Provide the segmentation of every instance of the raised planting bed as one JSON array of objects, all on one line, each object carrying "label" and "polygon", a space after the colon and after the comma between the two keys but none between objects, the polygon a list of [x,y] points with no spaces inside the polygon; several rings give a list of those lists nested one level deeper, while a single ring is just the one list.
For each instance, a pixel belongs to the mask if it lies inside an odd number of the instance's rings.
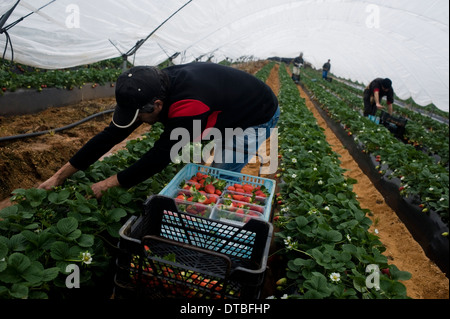
[{"label": "raised planting bed", "polygon": [[[404,197],[401,191],[402,187],[402,181],[398,178],[392,175],[392,170],[387,165],[383,165],[378,157],[368,152],[366,146],[355,138],[355,134],[350,134],[344,125],[331,118],[321,105],[317,101],[313,101],[316,108],[332,130],[356,161],[364,173],[370,178],[372,182],[384,197],[389,206],[396,212],[401,220],[406,226],[414,238],[421,246],[426,254],[448,277],[449,273],[449,246],[448,233],[449,229],[448,224],[443,221],[441,216],[432,209],[424,209],[416,196]],[[308,88],[303,89],[308,92]]]},{"label": "raised planting bed", "polygon": [[0,116],[7,116],[29,114],[33,114],[51,107],[60,107],[98,98],[114,97],[115,89],[113,83],[101,85],[95,84],[87,84],[83,85],[79,88],[75,88],[71,90],[55,88],[46,88],[39,91],[31,89],[19,89],[13,92],[5,92],[0,98]]}]

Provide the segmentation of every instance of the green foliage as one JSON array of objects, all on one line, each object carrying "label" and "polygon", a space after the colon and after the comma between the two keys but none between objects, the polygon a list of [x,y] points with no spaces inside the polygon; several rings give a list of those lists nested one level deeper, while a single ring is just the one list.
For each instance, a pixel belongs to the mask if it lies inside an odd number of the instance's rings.
[{"label": "green foliage", "polygon": [[47,70],[25,66],[18,64],[14,64],[4,61],[0,65],[0,95],[7,91],[13,92],[20,88],[27,89],[34,89],[40,91],[46,88],[58,88],[71,90],[82,86],[87,83],[90,83],[103,85],[109,83],[115,83],[117,78],[121,73],[121,58],[99,62],[94,64],[71,69]]},{"label": "green foliage", "polygon": [[[448,224],[449,193],[448,156],[449,149],[448,126],[436,121],[431,121],[423,116],[410,111],[407,116],[414,118],[407,123],[406,130],[411,140],[411,135],[421,136],[420,142],[410,140],[409,144],[397,139],[382,125],[378,125],[361,115],[362,98],[355,95],[353,90],[343,88],[344,84],[334,83],[339,81],[322,83],[311,80],[312,74],[303,77],[302,82],[314,96],[319,105],[326,111],[329,117],[339,123],[353,138],[355,142],[364,152],[380,157],[379,168],[380,175],[390,179],[396,179],[400,181],[400,191],[402,196],[413,199],[416,203],[428,211],[433,210],[439,214],[444,222]],[[427,129],[423,127],[421,123],[427,123]],[[439,161],[433,156],[439,154]],[[357,98],[357,101],[352,100],[352,96]],[[421,133],[411,133],[417,130]]]},{"label": "green foliage", "polygon": [[[278,285],[279,294],[286,294],[288,298],[315,299],[343,299],[366,298],[370,299],[391,298],[407,298],[405,286],[398,281],[410,279],[410,274],[399,270],[387,260],[383,253],[385,249],[378,237],[370,232],[371,220],[366,216],[369,211],[361,208],[351,187],[356,181],[345,177],[337,154],[333,152],[315,118],[308,109],[284,67],[280,67],[281,88],[279,98],[282,113],[278,124],[281,159],[279,175],[283,182],[280,186],[281,191],[277,199],[282,201],[280,215],[275,217],[275,225],[280,229],[276,234],[276,242],[279,248],[277,253],[283,255],[286,261],[286,271],[284,279]],[[379,286],[370,286],[368,266],[376,266],[380,273],[373,274],[379,278]]]},{"label": "green foliage", "polygon": [[120,187],[109,189],[99,201],[93,196],[90,185],[123,169],[135,161],[152,146],[162,130],[162,126],[154,125],[151,132],[135,140],[129,142],[126,149],[92,165],[88,170],[77,172],[61,186],[49,191],[38,189],[16,189],[11,199],[15,204],[0,211],[0,299],[30,298],[43,299],[51,295],[60,298],[70,298],[70,289],[65,288],[65,279],[68,274],[66,267],[71,264],[76,264],[82,267],[80,285],[84,287],[95,286],[109,270],[115,252],[120,228],[131,215],[142,213],[142,202],[151,194],[157,193],[169,182],[180,168],[174,165],[167,167],[163,172],[132,188],[126,189]]}]

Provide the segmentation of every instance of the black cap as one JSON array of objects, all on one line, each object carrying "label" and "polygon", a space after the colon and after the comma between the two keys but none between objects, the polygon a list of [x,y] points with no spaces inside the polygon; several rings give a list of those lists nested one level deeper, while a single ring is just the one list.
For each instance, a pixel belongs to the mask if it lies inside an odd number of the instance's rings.
[{"label": "black cap", "polygon": [[386,78],[382,80],[382,84],[383,88],[388,89],[390,89],[392,85],[392,81],[388,78]]},{"label": "black cap", "polygon": [[115,94],[117,103],[112,121],[118,128],[126,128],[132,125],[136,120],[140,109],[147,104],[152,101],[155,97],[159,97],[162,93],[162,89],[159,75],[160,73],[159,69],[149,66],[136,66],[122,73],[118,78],[116,82]]}]

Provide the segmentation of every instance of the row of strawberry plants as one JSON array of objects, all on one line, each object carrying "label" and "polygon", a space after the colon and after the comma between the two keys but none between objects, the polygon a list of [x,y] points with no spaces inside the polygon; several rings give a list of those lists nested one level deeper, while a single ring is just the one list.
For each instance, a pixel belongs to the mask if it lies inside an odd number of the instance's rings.
[{"label": "row of strawberry plants", "polygon": [[[277,228],[276,236],[277,254],[281,254],[286,262],[285,276],[277,281],[279,294],[285,294],[290,298],[406,298],[406,287],[398,280],[408,280],[411,274],[399,270],[395,265],[389,264],[387,259],[382,253],[386,250],[376,235],[368,231],[372,221],[366,216],[370,211],[361,208],[351,186],[357,181],[344,177],[337,153],[333,152],[315,118],[307,108],[296,87],[290,78],[285,67],[280,67],[280,79],[281,85],[279,100],[282,112],[278,126],[281,163],[278,176],[282,181],[277,199],[281,204],[281,209],[274,219],[274,223]],[[379,277],[379,286],[377,281],[371,283],[368,278],[371,274]],[[369,269],[382,269],[381,273],[371,273]]]},{"label": "row of strawberry plants", "polygon": [[379,169],[380,177],[398,181],[400,194],[421,207],[424,213],[428,213],[431,209],[440,215],[444,223],[448,224],[449,194],[449,176],[448,169],[436,163],[433,158],[422,152],[415,149],[412,145],[403,143],[394,137],[384,126],[378,125],[363,116],[356,110],[349,107],[347,103],[315,82],[304,78],[303,83],[313,95],[319,104],[328,114],[330,118],[339,123],[353,138],[363,151],[372,155],[377,160],[376,168]]},{"label": "row of strawberry plants", "polygon": [[80,87],[86,83],[90,83],[103,85],[109,83],[113,84],[122,71],[121,68],[121,58],[104,61],[82,67],[71,69],[48,70],[26,66],[19,64],[14,64],[4,61],[0,61],[0,96],[6,92],[13,92],[20,88],[25,89],[34,89],[40,91],[47,88],[58,88],[71,90],[75,88]]},{"label": "row of strawberry plants", "polygon": [[180,168],[178,164],[172,164],[160,173],[135,187],[128,189],[117,187],[108,190],[101,200],[97,200],[92,193],[90,185],[123,169],[141,157],[153,144],[163,129],[160,125],[155,125],[150,132],[135,140],[128,142],[126,149],[93,164],[88,170],[77,172],[61,186],[49,191],[34,188],[15,190],[11,199],[15,204],[0,211],[0,299],[28,298],[32,299],[55,298],[71,298],[75,289],[67,289],[66,280],[73,270],[70,265],[75,263],[80,269],[80,287],[86,288],[83,293],[92,289],[93,297],[98,299],[103,292],[105,298],[110,298],[112,278],[108,276],[113,268],[113,260],[115,255],[119,229],[132,214],[142,213],[142,204],[149,194],[158,192],[170,181]]},{"label": "row of strawberry plants", "polygon": [[275,62],[271,61],[269,62],[256,72],[255,77],[256,77],[265,83],[269,76],[269,75],[275,64]]},{"label": "row of strawberry plants", "polygon": [[[394,105],[394,113],[408,119],[405,129],[404,137],[404,142],[411,144],[417,148],[422,150],[430,155],[438,155],[439,159],[438,163],[443,166],[448,166],[449,162],[449,129],[447,124],[435,120],[429,117],[400,106]],[[337,81],[331,83],[327,82],[323,82],[321,86],[326,90],[328,90],[338,97],[350,107],[362,113],[363,111],[362,91],[354,88],[344,83]],[[319,75],[313,70],[306,70],[304,73],[306,79],[310,80]],[[379,116],[382,111],[378,111]]]}]

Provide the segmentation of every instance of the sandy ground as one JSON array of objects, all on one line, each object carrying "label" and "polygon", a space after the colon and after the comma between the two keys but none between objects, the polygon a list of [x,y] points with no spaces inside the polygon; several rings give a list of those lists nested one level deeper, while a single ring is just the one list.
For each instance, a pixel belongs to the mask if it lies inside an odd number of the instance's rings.
[{"label": "sandy ground", "polygon": [[[389,260],[401,270],[407,271],[412,274],[412,278],[404,282],[409,296],[415,299],[449,299],[449,281],[434,263],[427,258],[420,246],[413,238],[396,214],[385,202],[383,197],[372,184],[321,117],[304,91],[299,87],[300,94],[306,101],[307,105],[316,117],[320,126],[324,128],[327,139],[334,151],[341,155],[342,167],[346,169],[348,175],[358,181],[354,186],[354,191],[358,196],[361,207],[370,209],[374,215],[369,217],[375,222],[372,231],[376,228],[379,232],[378,236],[387,249],[385,253]],[[34,187],[49,177],[60,167],[90,138],[102,130],[110,122],[111,113],[83,124],[70,130],[23,140],[0,143],[0,209],[8,205],[11,191],[18,188],[29,188]],[[61,127],[68,124],[109,108],[114,104],[114,98],[83,102],[76,105],[60,108],[52,108],[37,114],[11,117],[0,117],[0,136],[8,136]],[[279,86],[277,66],[272,72],[267,82],[277,94]],[[247,165],[241,173],[258,175],[260,167],[259,163]],[[129,138],[136,138],[148,130],[149,126],[143,126]],[[111,153],[123,146],[123,144],[114,148]],[[255,65],[254,69],[258,69],[261,65]],[[245,71],[251,72],[251,67]],[[261,175],[265,177],[274,177]]]}]

